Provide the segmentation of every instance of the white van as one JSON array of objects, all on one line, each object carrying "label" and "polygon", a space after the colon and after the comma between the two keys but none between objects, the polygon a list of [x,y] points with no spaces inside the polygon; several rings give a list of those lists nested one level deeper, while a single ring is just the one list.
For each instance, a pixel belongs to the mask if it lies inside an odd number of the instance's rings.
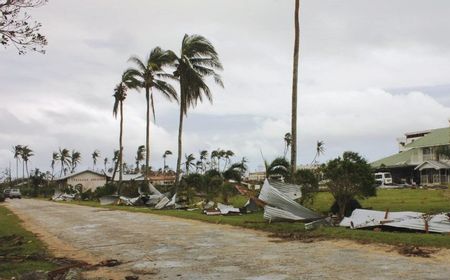
[{"label": "white van", "polygon": [[387,172],[379,172],[374,174],[375,178],[375,181],[379,184],[383,186],[384,185],[389,185],[393,183],[391,173]]}]

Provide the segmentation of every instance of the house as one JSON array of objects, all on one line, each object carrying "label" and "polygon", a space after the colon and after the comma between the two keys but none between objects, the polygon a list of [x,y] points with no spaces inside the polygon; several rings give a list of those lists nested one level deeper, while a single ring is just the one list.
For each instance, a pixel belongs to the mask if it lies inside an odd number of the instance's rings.
[{"label": "house", "polygon": [[61,186],[65,186],[80,187],[82,192],[89,190],[93,191],[97,188],[105,185],[108,177],[105,174],[90,170],[86,170],[74,173],[68,175],[54,180],[56,182]]},{"label": "house", "polygon": [[248,176],[245,181],[250,182],[263,182],[266,178],[266,173],[265,171],[261,171],[259,172],[250,172]]},{"label": "house", "polygon": [[450,183],[450,158],[441,152],[445,148],[450,149],[450,128],[441,128],[436,129],[407,133],[403,137],[398,139],[399,149],[399,153],[384,158],[371,163],[371,166],[378,172],[391,172],[394,183],[402,183],[428,185],[446,185]]},{"label": "house", "polygon": [[168,186],[173,185],[175,184],[176,174],[176,173],[172,171],[169,171],[165,172],[151,172],[151,173],[148,178],[149,178],[150,183],[151,183],[155,186]]}]

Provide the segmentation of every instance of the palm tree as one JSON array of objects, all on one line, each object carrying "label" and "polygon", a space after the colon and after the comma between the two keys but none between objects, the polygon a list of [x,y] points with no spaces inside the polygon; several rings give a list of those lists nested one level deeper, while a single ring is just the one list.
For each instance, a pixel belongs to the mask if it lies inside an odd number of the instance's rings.
[{"label": "palm tree", "polygon": [[224,152],[225,161],[225,165],[223,169],[225,170],[228,165],[230,162],[230,158],[234,156],[235,155],[233,151],[229,150],[228,150]]},{"label": "palm tree", "polygon": [[[149,137],[150,125],[150,106],[155,119],[155,112],[153,90],[159,91],[163,96],[170,100],[178,100],[175,89],[168,83],[161,79],[173,77],[163,71],[163,67],[170,64],[173,59],[169,51],[164,51],[160,48],[156,46],[151,52],[147,59],[144,61],[135,56],[130,57],[129,61],[135,64],[136,68],[130,68],[126,71],[126,75],[131,79],[132,83],[130,87],[138,90],[145,89],[146,104],[147,108],[146,113],[146,141],[145,174],[146,175],[149,169],[150,147]],[[146,176],[144,180],[148,180]]]},{"label": "palm tree", "polygon": [[166,150],[163,155],[163,171],[165,172],[167,167],[166,163],[166,159],[168,155],[172,155],[172,152],[170,150]]},{"label": "palm tree", "polygon": [[135,156],[136,164],[136,172],[139,172],[140,168],[139,169],[140,163],[143,159],[144,161],[145,145],[140,145],[137,150],[136,157]]},{"label": "palm tree", "polygon": [[190,167],[195,167],[195,165],[193,161],[195,160],[195,158],[193,154],[186,155],[185,153],[185,158],[186,160],[184,164],[185,164],[186,174],[186,175],[190,175],[189,174]]},{"label": "palm tree", "polygon": [[174,64],[176,68],[174,75],[178,78],[180,86],[180,106],[179,119],[178,142],[178,149],[175,187],[178,188],[181,171],[182,143],[183,120],[187,113],[189,108],[195,107],[200,100],[201,103],[205,97],[212,103],[212,94],[205,81],[205,77],[212,76],[217,84],[223,87],[221,77],[215,71],[223,69],[217,53],[211,42],[204,37],[199,35],[188,35],[186,34],[182,40],[181,53],[178,58],[175,53],[171,52],[174,60]]},{"label": "palm tree", "polygon": [[22,148],[22,145],[17,145],[13,146],[14,159],[16,160],[16,179],[18,179],[19,175],[18,166],[20,159],[21,152]]},{"label": "palm tree", "polygon": [[93,162],[93,170],[95,170],[95,165],[96,167],[97,160],[100,156],[100,152],[97,150],[93,150],[95,151],[91,154]]},{"label": "palm tree", "polygon": [[21,153],[20,155],[24,164],[25,164],[26,171],[27,173],[27,177],[29,177],[28,165],[28,161],[30,157],[34,155],[32,150],[26,145],[21,148]]},{"label": "palm tree", "polygon": [[120,117],[119,140],[119,168],[119,186],[122,181],[123,172],[122,168],[123,156],[123,103],[127,95],[127,91],[128,87],[132,85],[133,81],[128,76],[127,72],[123,72],[120,83],[114,88],[114,96],[113,94],[114,99],[113,112],[113,116],[117,119],[118,110],[120,113]]},{"label": "palm tree", "polygon": [[310,163],[313,164],[317,163],[316,159],[321,155],[323,154],[325,150],[324,146],[324,142],[322,141],[317,141],[316,146],[316,151],[313,161]]},{"label": "palm tree", "polygon": [[284,154],[284,158],[286,158],[287,153],[291,144],[291,133],[287,132],[289,133],[286,133],[284,137],[285,147]]},{"label": "palm tree", "polygon": [[107,167],[108,159],[106,156],[104,159],[104,172],[107,172]]},{"label": "palm tree", "polygon": [[299,49],[299,20],[300,0],[295,0],[295,11],[294,13],[295,17],[294,22],[295,36],[294,43],[293,66],[292,94],[291,131],[291,161],[290,166],[291,170],[291,174],[294,174],[296,170],[297,148],[297,95],[298,73]]},{"label": "palm tree", "polygon": [[202,164],[202,172],[204,173],[206,170],[205,162],[208,156],[208,152],[207,150],[203,150],[201,151],[200,152],[200,160]]},{"label": "palm tree", "polygon": [[217,160],[218,166],[217,164],[217,169],[220,173],[220,160],[224,157],[225,157],[226,152],[224,150],[218,149]]},{"label": "palm tree", "polygon": [[52,158],[51,165],[52,171],[51,176],[52,174],[52,181],[54,177],[54,167],[57,161],[59,161],[59,154],[57,152],[53,152],[52,154]]},{"label": "palm tree", "polygon": [[273,160],[270,164],[265,160],[264,161],[265,166],[266,178],[270,178],[272,176],[281,176],[286,180],[290,180],[290,167],[289,163],[286,159],[282,157],[278,157]]},{"label": "palm tree", "polygon": [[112,160],[114,165],[112,177],[111,181],[114,182],[115,176],[117,171],[119,155],[120,154],[119,150],[114,150],[113,157],[113,159]]},{"label": "palm tree", "polygon": [[73,150],[72,151],[70,161],[71,169],[71,173],[74,173],[77,166],[81,161],[81,153],[77,151]]},{"label": "palm tree", "polygon": [[66,170],[65,166],[69,167],[70,165],[70,157],[71,159],[70,153],[68,149],[64,148],[63,149],[59,148],[59,151],[58,158],[61,164],[61,168],[60,175],[61,178],[64,171],[64,175],[66,175]]},{"label": "palm tree", "polygon": [[219,151],[221,150],[217,149],[219,150],[214,150],[212,151],[210,156],[211,160],[211,169],[216,168],[217,164],[217,162],[219,155]]}]

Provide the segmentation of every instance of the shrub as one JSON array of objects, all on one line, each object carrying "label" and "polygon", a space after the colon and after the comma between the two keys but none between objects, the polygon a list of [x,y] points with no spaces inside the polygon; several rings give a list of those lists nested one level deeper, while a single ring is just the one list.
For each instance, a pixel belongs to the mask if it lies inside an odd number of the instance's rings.
[{"label": "shrub", "polygon": [[344,217],[349,202],[357,197],[362,199],[376,195],[376,189],[374,177],[373,178],[371,167],[364,158],[361,157],[358,153],[352,152],[344,152],[343,156],[330,161],[323,167],[324,177],[329,181],[327,185],[330,192],[333,196],[339,208],[339,217]]},{"label": "shrub", "polygon": [[95,198],[99,198],[106,195],[111,195],[116,193],[117,191],[117,185],[114,183],[108,182],[108,183],[101,187],[98,187],[94,192],[93,197]]},{"label": "shrub", "polygon": [[299,201],[301,205],[312,204],[315,196],[319,190],[319,184],[316,175],[311,170],[301,169],[296,171],[293,179],[295,184],[301,185],[301,190],[302,196]]}]

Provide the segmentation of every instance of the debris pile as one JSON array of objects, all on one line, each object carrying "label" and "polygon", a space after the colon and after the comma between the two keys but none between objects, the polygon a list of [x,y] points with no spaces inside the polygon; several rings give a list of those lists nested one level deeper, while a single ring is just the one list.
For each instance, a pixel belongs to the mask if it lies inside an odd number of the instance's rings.
[{"label": "debris pile", "polygon": [[59,192],[55,192],[55,193],[52,198],[53,201],[70,201],[75,199],[77,194],[70,194]]},{"label": "debris pile", "polygon": [[149,189],[149,193],[142,192],[139,188],[139,196],[131,198],[123,196],[115,195],[108,195],[104,196],[99,199],[101,205],[115,205],[138,206],[148,206],[153,207],[156,209],[172,208],[176,208],[180,207],[176,202],[177,195],[175,193],[170,200],[165,194],[160,193],[150,182],[148,185]]},{"label": "debris pile", "polygon": [[400,212],[379,211],[363,209],[355,209],[350,217],[346,217],[341,221],[340,226],[344,227],[348,227],[353,229],[382,227],[399,229],[397,228],[412,230],[439,233],[450,233],[450,213],[442,213],[434,215],[427,215],[423,213],[406,211]]},{"label": "debris pile", "polygon": [[293,221],[316,220],[321,218],[321,215],[309,209],[304,207],[295,201],[293,200],[301,197],[301,191],[300,186],[290,184],[286,184],[278,182],[270,182],[266,179],[263,185],[260,193],[258,199],[262,201],[266,204],[264,207],[264,219],[271,221],[282,221],[289,220]]}]

